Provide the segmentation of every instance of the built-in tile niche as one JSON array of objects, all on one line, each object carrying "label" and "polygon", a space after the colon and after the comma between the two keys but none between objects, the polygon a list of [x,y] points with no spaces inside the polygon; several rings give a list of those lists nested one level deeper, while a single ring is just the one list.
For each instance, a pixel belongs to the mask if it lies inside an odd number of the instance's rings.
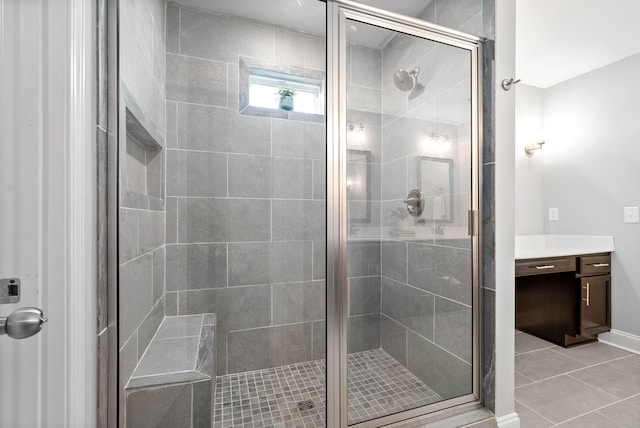
[{"label": "built-in tile niche", "polygon": [[126,108],[126,149],[125,164],[121,174],[122,197],[122,206],[132,208],[160,211],[164,209],[164,151],[162,146],[145,128],[130,110]]}]

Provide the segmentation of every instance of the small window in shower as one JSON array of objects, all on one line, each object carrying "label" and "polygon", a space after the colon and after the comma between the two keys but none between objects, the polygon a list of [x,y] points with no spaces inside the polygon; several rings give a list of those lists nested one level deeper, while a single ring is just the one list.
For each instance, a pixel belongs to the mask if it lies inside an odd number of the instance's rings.
[{"label": "small window in shower", "polygon": [[[320,123],[325,123],[324,113],[326,101],[325,87],[326,73],[322,70],[311,69],[292,64],[240,56],[239,61],[238,101],[239,114]],[[281,89],[296,92],[293,97],[286,100],[281,99]]]},{"label": "small window in shower", "polygon": [[293,107],[291,110],[302,113],[317,114],[323,114],[324,108],[324,81],[307,77],[256,68],[250,68],[249,85],[249,106],[276,109],[280,108],[279,104],[280,100],[279,90],[286,88],[294,91],[293,102]]}]

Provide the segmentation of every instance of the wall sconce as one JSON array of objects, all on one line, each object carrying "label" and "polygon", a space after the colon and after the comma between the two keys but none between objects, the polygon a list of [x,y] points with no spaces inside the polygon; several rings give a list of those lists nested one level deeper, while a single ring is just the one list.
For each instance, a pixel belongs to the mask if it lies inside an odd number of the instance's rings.
[{"label": "wall sconce", "polygon": [[434,132],[434,133],[431,134],[431,141],[435,143],[435,142],[439,142],[441,141],[446,143],[450,142],[449,136],[447,135],[438,134]]},{"label": "wall sconce", "polygon": [[526,145],[525,147],[525,151],[528,156],[532,156],[535,152],[535,150],[541,150],[543,145],[545,144],[545,140],[541,138],[538,142]]},{"label": "wall sconce", "polygon": [[355,130],[362,132],[366,131],[362,122],[357,124],[352,123],[348,123],[348,130],[349,132],[353,132]]}]

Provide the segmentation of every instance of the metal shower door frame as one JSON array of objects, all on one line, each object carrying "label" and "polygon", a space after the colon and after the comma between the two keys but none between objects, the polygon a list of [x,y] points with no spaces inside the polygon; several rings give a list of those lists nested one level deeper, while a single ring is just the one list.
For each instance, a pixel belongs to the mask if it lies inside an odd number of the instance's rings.
[{"label": "metal shower door frame", "polygon": [[346,51],[347,43],[345,22],[349,19],[468,50],[471,58],[471,108],[472,122],[471,131],[472,161],[471,206],[469,226],[472,244],[472,268],[473,388],[470,394],[354,425],[365,428],[393,424],[403,425],[404,420],[408,425],[459,413],[482,406],[481,385],[481,331],[480,302],[481,230],[479,223],[481,217],[481,199],[482,107],[482,42],[481,38],[415,19],[346,0],[327,0],[327,218],[326,278],[327,296],[327,378],[327,427],[348,427],[347,380],[347,241],[348,233],[346,170],[347,164],[347,119]]}]

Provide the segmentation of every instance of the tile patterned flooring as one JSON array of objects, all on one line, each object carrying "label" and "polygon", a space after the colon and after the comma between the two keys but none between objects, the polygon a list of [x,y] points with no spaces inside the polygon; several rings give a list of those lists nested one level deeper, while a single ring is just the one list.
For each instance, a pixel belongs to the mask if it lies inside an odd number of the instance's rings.
[{"label": "tile patterned flooring", "polygon": [[[214,428],[230,427],[325,427],[325,374],[326,368],[324,359],[275,368],[222,376],[217,378],[214,423]],[[378,349],[348,355],[349,377],[349,424],[356,423],[435,402],[441,400],[439,396],[383,350]],[[309,410],[298,410],[297,402],[312,399],[315,407]]]},{"label": "tile patterned flooring", "polygon": [[516,330],[515,343],[515,366],[516,372],[515,409],[521,419],[521,428],[545,428],[549,427],[578,428],[640,428],[640,356],[599,342],[566,349]]}]

